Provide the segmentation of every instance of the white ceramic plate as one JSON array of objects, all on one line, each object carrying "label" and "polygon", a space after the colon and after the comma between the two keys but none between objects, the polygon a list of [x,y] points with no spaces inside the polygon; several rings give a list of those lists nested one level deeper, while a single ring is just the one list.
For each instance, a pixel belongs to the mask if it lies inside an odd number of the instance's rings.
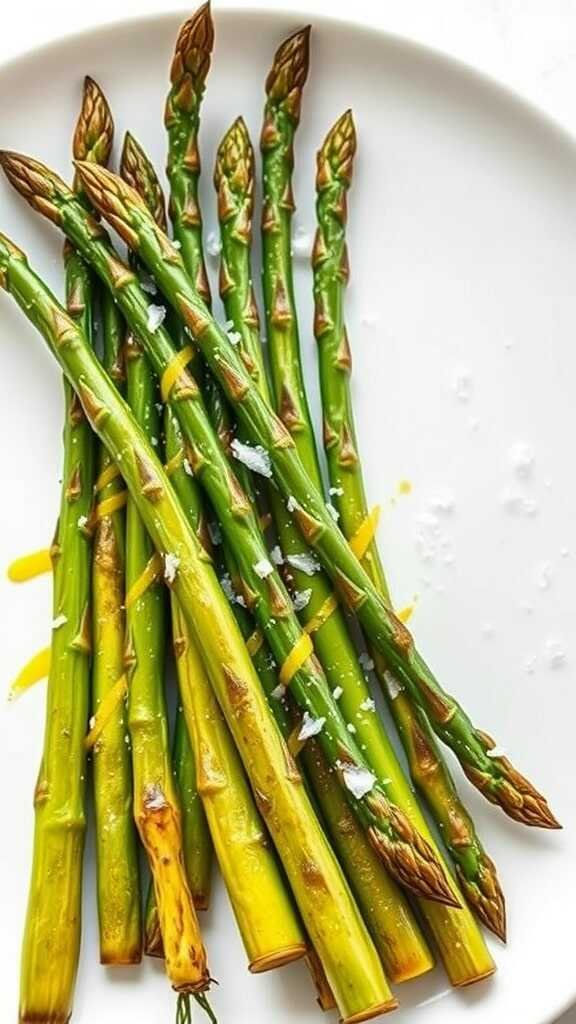
[{"label": "white ceramic plate", "polygon": [[[509,93],[451,61],[398,39],[317,19],[297,153],[298,225],[312,233],[314,152],[329,125],[347,106],[353,106],[361,141],[349,220],[353,279],[347,299],[359,427],[371,500],[383,503],[381,539],[398,606],[419,595],[414,623],[419,642],[441,677],[544,791],[567,829],[562,833],[529,832],[486,804],[458,774],[459,784],[499,870],[508,901],[509,946],[492,945],[500,969],[493,980],[463,992],[451,992],[441,971],[398,990],[402,1006],[394,1020],[449,1024],[545,1024],[576,998],[573,923],[576,904],[574,623],[576,489],[573,448],[576,434],[576,153],[572,142]],[[69,176],[69,143],[85,72],[101,81],[113,105],[119,135],[130,127],[161,167],[165,156],[162,111],[171,52],[180,18],[165,16],[89,33],[40,50],[0,70],[0,145],[34,154]],[[61,416],[59,375],[43,345],[7,298],[0,298],[0,435],[3,439],[0,567],[24,551],[46,545],[57,509]],[[31,799],[42,739],[43,697],[41,685],[13,707],[0,701],[0,777],[2,784],[0,1007],[3,1021],[16,1017],[19,946],[26,899],[32,835]],[[264,76],[278,41],[305,20],[299,14],[218,12],[216,51],[202,117],[203,203],[207,230],[215,228],[211,174],[215,144],[240,111],[258,138]],[[260,978],[248,975],[224,892],[218,887],[212,909],[203,919],[213,975],[221,982],[212,999],[221,1024],[320,1020],[308,976],[300,963]],[[138,969],[106,970],[98,967],[92,851],[88,847],[84,939],[75,1015],[79,1024],[163,1023],[173,1017],[174,1001],[155,962]],[[16,588],[1,577],[2,684],[5,689],[23,661],[47,641],[51,602],[48,578]],[[27,207],[0,181],[0,227],[30,252],[34,264],[61,291],[60,237]],[[312,394],[317,396],[309,270],[300,262],[297,277],[303,345]],[[527,446],[533,455],[523,477],[516,446]],[[398,497],[399,480],[412,481],[412,495]]]}]

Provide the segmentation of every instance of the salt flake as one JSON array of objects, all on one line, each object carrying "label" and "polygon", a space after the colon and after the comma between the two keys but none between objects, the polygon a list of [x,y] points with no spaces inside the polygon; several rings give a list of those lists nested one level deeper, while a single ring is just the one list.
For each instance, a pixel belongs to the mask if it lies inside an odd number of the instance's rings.
[{"label": "salt flake", "polygon": [[147,328],[153,333],[161,326],[165,319],[167,312],[165,307],[151,304],[147,308]]},{"label": "salt flake", "polygon": [[235,438],[231,444],[231,449],[234,457],[253,472],[268,478],[272,477],[271,461],[268,452],[261,445],[251,446],[246,444]]},{"label": "salt flake", "polygon": [[303,717],[301,727],[297,737],[299,741],[305,741],[309,738],[320,733],[324,726],[326,721],[325,717],[314,718],[305,710]]},{"label": "salt flake", "polygon": [[277,566],[284,564],[284,558],[281,550],[279,545],[275,545],[270,552],[270,556],[273,563]]},{"label": "salt flake", "polygon": [[52,624],[52,629],[56,630],[68,622],[68,619],[66,615],[61,613],[53,619]]},{"label": "salt flake", "polygon": [[375,776],[367,769],[363,767],[351,764],[346,764],[342,769],[343,780],[346,787],[357,799],[361,799],[372,790],[377,780]]},{"label": "salt flake", "polygon": [[180,563],[180,558],[172,552],[167,552],[164,556],[164,577],[167,582],[170,583],[174,582]]},{"label": "salt flake", "polygon": [[384,675],[388,694],[391,700],[395,700],[402,691],[402,687],[394,675],[387,670]]},{"label": "salt flake", "polygon": [[297,591],[294,593],[292,601],[294,610],[298,612],[304,609],[308,604],[312,595],[312,589],[307,589],[302,591]]},{"label": "salt flake", "polygon": [[364,711],[374,711],[376,706],[375,701],[371,698],[366,698],[360,705],[360,709]]},{"label": "salt flake", "polygon": [[268,559],[260,559],[257,563],[253,564],[253,568],[257,576],[262,579],[266,578],[274,572],[274,567]]},{"label": "salt flake", "polygon": [[318,572],[320,568],[320,564],[312,554],[304,552],[304,553],[291,554],[286,556],[286,561],[294,568],[305,573],[306,575],[311,576]]}]

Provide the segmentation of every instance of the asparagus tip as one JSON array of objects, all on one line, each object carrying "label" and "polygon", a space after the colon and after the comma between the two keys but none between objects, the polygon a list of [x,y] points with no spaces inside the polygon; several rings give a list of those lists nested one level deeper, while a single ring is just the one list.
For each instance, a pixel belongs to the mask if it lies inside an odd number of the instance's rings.
[{"label": "asparagus tip", "polygon": [[[197,96],[201,95],[210,65],[214,41],[214,28],[209,1],[195,11],[191,17],[184,22],[179,31],[176,42],[170,75],[172,86],[179,90],[186,79],[193,94]],[[179,100],[187,106],[190,99],[185,88]]]},{"label": "asparagus tip", "polygon": [[297,98],[301,92],[306,80],[309,71],[311,25],[308,25],[294,33],[282,42],[276,51],[270,72],[267,77],[265,87],[268,98],[275,103],[281,103],[291,97],[290,111],[297,121],[299,110],[299,104]]},{"label": "asparagus tip", "polygon": [[114,131],[114,124],[110,108],[102,89],[94,79],[85,75],[81,108],[75,129],[73,140],[73,154],[76,159],[92,160],[97,163],[107,164],[111,153]]},{"label": "asparagus tip", "polygon": [[167,227],[165,200],[163,191],[154,167],[142,147],[128,130],[125,134],[120,162],[120,175],[143,199],[158,225],[165,231]]}]

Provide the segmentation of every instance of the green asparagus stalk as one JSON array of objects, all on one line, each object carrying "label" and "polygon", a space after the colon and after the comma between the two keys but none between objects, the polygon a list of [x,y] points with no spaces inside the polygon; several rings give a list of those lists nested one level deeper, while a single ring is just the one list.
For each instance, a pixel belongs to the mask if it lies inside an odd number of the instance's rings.
[{"label": "green asparagus stalk", "polygon": [[[391,980],[397,982],[422,974],[432,966],[431,956],[404,897],[386,874],[347,805],[337,781],[330,771],[318,745],[311,742],[304,747],[301,756],[320,808],[330,830],[331,838]],[[254,178],[254,156],[245,122],[239,117],[223,138],[217,153],[214,182],[219,199],[221,250],[220,281],[222,299],[226,314],[237,330],[237,348],[245,365],[265,396],[270,397],[258,334],[258,311],[252,286],[251,249]],[[357,680],[359,670],[356,655],[346,632],[342,638],[335,630],[329,632],[330,653],[321,645],[314,645],[333,688],[344,678],[348,687]],[[285,551],[302,552],[302,541],[282,503],[271,494],[272,504]],[[313,607],[319,608],[330,594],[330,585],[319,572],[310,577],[300,573],[304,581],[301,592],[308,595]],[[271,706],[286,737],[293,731],[289,716],[281,714],[282,704],[271,698]],[[273,670],[261,676],[265,690],[270,695],[277,687],[277,675]],[[328,620],[332,623],[341,616],[339,612]],[[287,544],[286,537],[295,541],[291,549]],[[365,680],[360,675],[360,688]]]},{"label": "green asparagus stalk", "polygon": [[[89,703],[91,634],[90,597],[91,536],[87,526],[91,512],[94,471],[94,443],[91,428],[69,383],[65,379],[64,460],[59,522],[51,552],[53,567],[53,627],[43,755],[34,798],[35,821],[33,862],[21,963],[20,1022],[36,1021],[60,1024],[70,1019],[81,940],[82,875],[85,831],[86,756],[84,743]],[[66,259],[66,289],[70,313],[77,318],[87,339],[92,337],[93,280],[83,261],[67,246]]]},{"label": "green asparagus stalk", "polygon": [[[559,827],[544,797],[512,765],[507,758],[490,753],[496,748],[493,740],[474,726],[455,698],[445,692],[416,647],[410,631],[387,606],[366,573],[333,518],[333,513],[305,470],[289,432],[258,391],[222,327],[214,320],[186,273],[180,253],[154,223],[137,194],[106,169],[79,162],[78,169],[92,202],[119,232],[130,247],[137,249],[165,297],[184,319],[194,339],[254,443],[266,449],[277,482],[306,542],[313,546],[344,604],[357,616],[372,644],[382,653],[401,685],[424,706],[435,732],[455,751],[469,779],[489,801],[499,805],[509,816],[521,823],[549,828]],[[12,154],[1,158],[6,169],[15,159]]]},{"label": "green asparagus stalk", "polygon": [[107,376],[93,356],[81,331],[28,265],[24,254],[5,237],[0,235],[0,282],[44,337],[79,396],[88,419],[107,447],[114,462],[122,467],[123,476],[165,566],[166,576],[187,620],[192,636],[201,649],[204,664],[241,757],[271,836],[275,842],[305,924],[323,964],[344,1021],[366,1020],[396,1005],[385,980],[378,958],[336,861],[315,818],[290,755],[270,714],[246,648],[206,555],[187,523],[185,515],[156,455]]},{"label": "green asparagus stalk", "polygon": [[[238,231],[237,224],[250,226],[252,200],[250,186],[253,156],[247,130],[239,120],[224,140],[218,154],[215,181],[219,194],[226,196],[226,203],[219,202],[227,211],[225,218],[221,218],[222,254],[225,266],[220,279],[226,282],[223,299],[227,311],[241,336],[244,363],[255,367],[252,373],[265,397],[269,398],[256,321],[247,322],[243,312],[249,304],[251,271],[249,249],[250,230]],[[415,825],[433,842],[425,821],[405,782],[404,775],[377,716],[367,711],[372,703],[368,687],[340,612],[334,612],[313,635],[316,651],[326,670],[331,686],[342,691],[340,702],[345,716],[356,728],[359,742],[365,746],[372,765],[378,769],[381,778],[386,778],[395,802],[408,814]],[[443,958],[449,977],[455,985],[467,984],[489,974],[494,966],[480,934],[468,910],[445,910],[428,901],[420,901],[420,907]],[[300,616],[315,615],[329,596],[329,584],[321,572],[296,583],[301,589],[297,593],[310,593],[310,600]],[[301,551],[302,543],[282,503],[272,502],[285,554]],[[335,791],[330,798],[322,790],[318,796],[328,822],[335,821],[341,800]],[[316,772],[318,786],[325,789],[332,777],[323,773],[321,763]],[[305,752],[306,759],[319,760],[317,751]],[[394,978],[394,970],[389,966],[389,975]],[[239,162],[243,164],[243,171],[237,168]],[[348,855],[340,850],[340,857]]]},{"label": "green asparagus stalk", "polygon": [[214,31],[209,2],[197,10],[181,27],[177,39],[170,73],[171,85],[166,104],[165,121],[168,138],[167,174],[170,186],[170,214],[175,236],[180,245],[186,267],[193,267],[195,286],[205,302],[210,303],[210,289],[204,261],[202,241],[202,221],[198,198],[198,182],[200,171],[200,160],[198,146],[198,134],[200,110],[214,42]]},{"label": "green asparagus stalk", "polygon": [[[344,293],[348,275],[346,240],[346,196],[351,182],[356,145],[356,135],[351,111],[346,111],[330,130],[318,155],[319,171],[327,164],[330,169],[330,181],[324,185],[321,178],[318,184],[317,205],[318,224],[314,260],[314,291],[317,308],[330,324],[318,337],[320,380],[324,413],[324,436],[329,475],[344,534],[349,538],[354,535],[368,514],[368,510],[356,437],[349,380],[351,366],[344,322]],[[472,819],[461,801],[423,709],[413,707],[405,692],[388,688],[385,663],[376,651],[374,661],[391,711],[401,736],[413,780],[427,803],[453,860],[460,884],[479,919],[501,938],[505,939],[505,904],[494,864],[484,851]],[[385,601],[391,605],[389,592],[377,545],[372,541],[363,560],[364,566]]]},{"label": "green asparagus stalk", "polygon": [[[233,744],[202,668],[201,660],[180,610],[173,599],[172,612],[177,669],[181,682],[180,688],[186,716],[198,755],[198,777],[209,816],[211,830],[216,842],[219,862],[249,959],[250,969],[256,972],[272,968],[301,957],[305,951],[301,930],[286,892],[274,857],[264,842],[264,827],[254,804]],[[166,452],[174,486],[198,538],[206,545],[202,511],[195,482],[187,474],[183,458],[183,442],[173,415],[166,409]],[[141,148],[131,136],[127,136],[123,154],[124,177],[140,192],[160,224],[165,223],[163,194],[153,167]],[[256,890],[249,899],[247,888],[252,889],[256,880]]]},{"label": "green asparagus stalk", "polygon": [[[132,781],[123,703],[119,702],[106,720],[105,726],[93,747],[94,800],[96,824],[97,888],[101,962],[107,964],[137,963],[141,956],[140,889],[136,841],[131,813]],[[102,702],[107,706],[110,693],[124,675],[124,518],[122,486],[105,448],[100,446],[97,455],[98,479],[95,486],[93,562],[93,634],[92,709],[95,717]],[[108,163],[113,139],[113,122],[107,102],[99,86],[88,77],[85,81],[82,107],[74,135],[73,150],[75,159]],[[100,296],[104,348],[103,362],[109,372],[121,387],[125,376],[122,355],[123,324],[108,293],[102,290]],[[76,187],[83,202],[82,185],[76,176]]]},{"label": "green asparagus stalk", "polygon": [[[293,694],[302,709],[329,724],[318,736],[330,764],[335,768],[350,803],[378,853],[395,879],[416,893],[454,906],[459,904],[435,855],[399,809],[388,800],[382,783],[368,770],[364,757],[342,717],[318,663],[311,658],[288,594],[268,558],[254,511],[235,478],[208,421],[196,383],[189,372],[178,369],[175,379],[170,379],[169,400],[187,435],[189,467],[207,490],[241,569],[245,602],[258,617],[263,632],[277,660]],[[132,272],[118,259],[102,227],[94,224],[62,180],[35,161],[12,156],[9,161],[13,171],[18,160],[18,182],[34,203],[35,190],[41,182],[43,211],[49,207],[54,218],[108,285],[133,331],[137,334],[158,374],[165,375],[168,367],[175,367],[176,354],[169,335],[160,325],[149,323],[148,304]],[[152,219],[141,197],[120,179],[110,175],[115,189],[126,192],[155,238],[161,238],[180,276],[181,259],[178,251]],[[265,408],[285,440],[289,435],[264,403]],[[92,179],[88,177],[89,163],[78,164],[84,184]],[[119,219],[125,238],[135,244],[135,236]],[[217,338],[221,330],[202,306]],[[230,358],[236,358],[233,348],[223,334]],[[188,279],[182,270],[182,285],[188,288]],[[120,202],[115,204],[116,211],[124,208]],[[96,190],[90,185],[91,199]],[[222,379],[230,381],[226,371]]]},{"label": "green asparagus stalk", "polygon": [[[206,983],[205,957],[193,900],[185,872],[180,807],[170,758],[167,714],[164,687],[166,628],[165,596],[154,548],[134,502],[131,498],[127,507],[126,559],[126,664],[129,677],[128,721],[131,739],[134,780],[134,816],[148,859],[153,881],[159,928],[168,977],[177,991],[201,991]],[[136,337],[129,332],[126,340],[127,400],[135,418],[154,446],[159,444],[161,421],[158,405],[158,387],[151,368]],[[121,160],[121,175],[131,183],[139,182],[153,187],[153,177],[147,173],[148,161],[135,140],[126,135]],[[157,191],[151,188],[149,203],[158,202]]]}]

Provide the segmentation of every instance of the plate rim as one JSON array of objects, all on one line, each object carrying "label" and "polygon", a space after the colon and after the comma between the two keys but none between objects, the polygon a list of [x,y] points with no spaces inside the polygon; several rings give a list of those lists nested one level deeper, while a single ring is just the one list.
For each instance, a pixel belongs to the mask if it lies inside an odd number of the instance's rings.
[{"label": "plate rim", "polygon": [[[224,0],[212,12],[215,18],[255,17],[265,18],[270,22],[292,21],[295,26],[311,24],[313,28],[326,26],[342,32],[348,28],[367,37],[377,37],[384,45],[390,44],[411,52],[415,58],[440,62],[456,73],[466,75],[481,88],[500,93],[508,104],[515,107],[519,115],[539,123],[541,128],[554,133],[567,149],[572,151],[576,163],[576,131],[571,131],[560,119],[497,76],[442,48],[369,23],[356,21],[353,17],[336,16],[322,12],[308,11],[282,3],[276,6],[231,5]],[[82,28],[65,32],[37,45],[22,50],[0,61],[0,80],[4,74],[11,74],[27,64],[48,58],[61,47],[81,45],[85,39],[103,36],[118,29],[125,30],[143,23],[153,24],[179,19],[183,22],[199,4],[190,5],[126,16],[114,17],[104,22],[97,21]],[[537,1024],[560,1024],[560,1018],[570,1010],[576,1008],[576,984],[574,993],[554,1006]]]}]

